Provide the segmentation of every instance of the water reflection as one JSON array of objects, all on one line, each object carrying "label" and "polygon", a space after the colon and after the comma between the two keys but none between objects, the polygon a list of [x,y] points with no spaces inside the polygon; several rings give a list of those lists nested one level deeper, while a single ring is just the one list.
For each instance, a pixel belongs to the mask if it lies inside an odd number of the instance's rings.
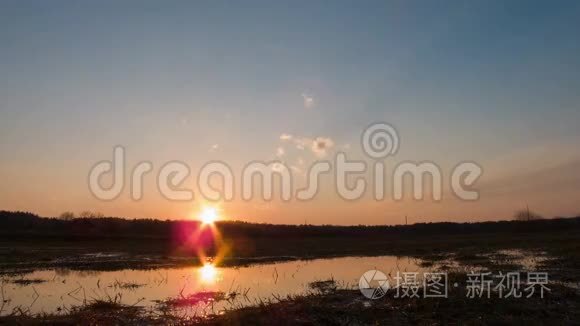
[{"label": "water reflection", "polygon": [[[169,299],[190,298],[196,294],[201,293],[238,298],[234,300],[212,303],[211,308],[215,312],[228,308],[258,304],[263,300],[271,300],[273,296],[282,297],[306,293],[313,290],[309,287],[310,282],[332,279],[336,280],[339,286],[355,288],[362,273],[373,268],[394,275],[398,271],[424,271],[417,260],[390,256],[379,257],[350,257],[301,261],[295,261],[238,267],[216,267],[212,262],[200,267],[172,268],[149,270],[124,270],[98,273],[58,270],[44,270],[17,276],[3,277],[2,281],[4,306],[0,314],[5,315],[18,309],[27,310],[33,313],[52,313],[69,310],[73,306],[82,305],[85,300],[104,299],[118,295],[124,304],[155,308],[161,302],[165,302]],[[21,282],[17,284],[12,281],[25,279],[42,281],[28,284]],[[209,300],[200,300],[202,305]]]},{"label": "water reflection", "polygon": [[201,282],[208,284],[212,284],[216,282],[218,277],[219,277],[218,273],[218,269],[211,263],[206,263],[205,265],[199,268],[199,278]]}]

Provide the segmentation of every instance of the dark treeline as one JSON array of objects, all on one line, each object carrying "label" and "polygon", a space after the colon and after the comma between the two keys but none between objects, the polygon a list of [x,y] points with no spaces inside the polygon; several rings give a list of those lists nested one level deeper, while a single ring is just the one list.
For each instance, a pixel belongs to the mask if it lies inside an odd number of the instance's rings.
[{"label": "dark treeline", "polygon": [[[510,221],[463,223],[442,222],[438,223],[421,223],[409,225],[379,226],[294,225],[260,224],[235,221],[223,221],[216,223],[216,227],[224,237],[274,237],[278,238],[299,237],[361,237],[409,235],[443,235],[448,234],[538,232],[564,230],[575,231],[580,230],[580,217],[524,221]],[[153,219],[126,219],[113,217],[91,218],[78,218],[67,220],[56,218],[45,218],[29,212],[20,212],[0,211],[0,236],[11,238],[26,235],[33,235],[37,237],[71,237],[94,238],[110,237],[123,238],[169,238],[181,229],[194,230],[201,227],[198,221],[165,221]]]}]

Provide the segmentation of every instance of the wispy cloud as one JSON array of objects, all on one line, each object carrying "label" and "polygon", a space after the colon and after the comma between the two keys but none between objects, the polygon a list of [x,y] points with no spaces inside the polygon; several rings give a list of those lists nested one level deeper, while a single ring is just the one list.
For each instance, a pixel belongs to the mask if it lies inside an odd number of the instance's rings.
[{"label": "wispy cloud", "polygon": [[285,155],[285,151],[283,147],[278,147],[276,151],[276,156],[281,157]]},{"label": "wispy cloud", "polygon": [[303,101],[305,109],[306,108],[313,108],[315,105],[314,97],[311,95],[305,94],[307,93],[302,93]]},{"label": "wispy cloud", "polygon": [[312,152],[319,157],[323,157],[326,156],[328,150],[329,150],[334,146],[334,142],[331,138],[325,137],[317,137],[312,143],[311,148]]},{"label": "wispy cloud", "polygon": [[305,137],[296,137],[294,138],[294,142],[295,144],[297,149],[302,150],[303,150],[307,147],[308,147],[312,144],[313,140],[309,138]]},{"label": "wispy cloud", "polygon": [[[312,138],[293,135],[284,133],[279,136],[281,141],[286,142],[292,142],[298,150],[305,150],[309,149],[312,153],[319,157],[324,157],[330,149],[334,147],[334,141],[329,137],[317,137],[313,139]],[[286,154],[286,150],[282,147],[278,147],[276,156],[280,157]]]},{"label": "wispy cloud", "polygon": [[285,141],[290,140],[294,137],[293,136],[289,134],[284,133],[280,135],[280,140]]}]

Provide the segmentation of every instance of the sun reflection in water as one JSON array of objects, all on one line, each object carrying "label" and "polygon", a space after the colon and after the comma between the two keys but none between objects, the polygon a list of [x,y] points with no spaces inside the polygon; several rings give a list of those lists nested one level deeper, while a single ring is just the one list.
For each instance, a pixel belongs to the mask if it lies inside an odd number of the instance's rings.
[{"label": "sun reflection in water", "polygon": [[217,279],[218,275],[218,271],[214,265],[210,263],[205,263],[204,266],[199,269],[199,274],[200,280],[204,283],[214,283]]}]

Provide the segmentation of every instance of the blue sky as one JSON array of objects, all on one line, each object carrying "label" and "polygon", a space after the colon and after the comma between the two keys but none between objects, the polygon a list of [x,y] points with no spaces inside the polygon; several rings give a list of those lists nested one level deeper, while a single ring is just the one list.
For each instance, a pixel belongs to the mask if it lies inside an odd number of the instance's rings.
[{"label": "blue sky", "polygon": [[[450,166],[461,160],[475,160],[489,171],[481,182],[497,184],[524,174],[575,164],[580,157],[577,145],[580,138],[580,76],[580,4],[576,1],[292,1],[231,2],[209,1],[79,1],[1,1],[0,10],[0,175],[5,181],[0,206],[7,209],[26,209],[48,214],[94,207],[112,215],[171,217],[185,213],[187,208],[169,202],[160,206],[154,197],[147,204],[94,202],[86,188],[86,175],[92,163],[110,158],[114,144],[128,147],[132,160],[150,160],[157,163],[177,159],[197,166],[210,159],[219,159],[236,164],[275,157],[281,134],[331,138],[336,147],[356,145],[362,129],[374,121],[387,121],[398,127],[402,140],[399,159],[429,160]],[[540,197],[536,185],[500,203],[486,199],[465,209],[482,220],[505,217],[522,204],[522,198]],[[559,195],[558,206],[545,199],[536,206],[546,215],[580,213],[577,202],[580,184],[575,184]],[[419,215],[442,219],[462,219],[452,203],[434,208],[424,203]],[[283,211],[311,214],[313,222],[333,222],[332,218],[315,218],[320,215],[335,216],[322,208],[313,213],[293,206],[277,208],[254,219],[263,221]],[[395,216],[403,209],[387,207],[384,214]],[[368,223],[381,221],[375,212],[369,214]],[[335,223],[350,224],[346,214]],[[249,215],[259,214],[249,208],[242,209]],[[55,183],[64,188],[54,192]],[[305,96],[313,102],[305,106]]]}]

